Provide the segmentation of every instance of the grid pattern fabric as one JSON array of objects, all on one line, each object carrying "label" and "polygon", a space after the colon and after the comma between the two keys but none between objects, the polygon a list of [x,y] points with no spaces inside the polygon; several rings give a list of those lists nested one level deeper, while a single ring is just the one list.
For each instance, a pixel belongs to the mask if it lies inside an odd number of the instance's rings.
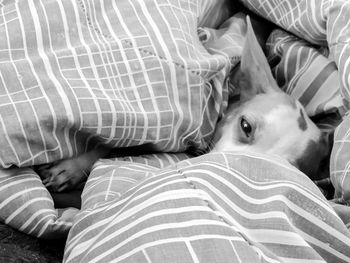
[{"label": "grid pattern fabric", "polygon": [[201,149],[205,149],[227,99],[223,96],[227,90],[226,78],[232,67],[237,63],[241,48],[236,42],[242,41],[242,35],[229,33],[237,28],[228,27],[226,42],[231,44],[228,54],[224,49],[207,51],[198,38],[197,30],[199,23],[203,26],[209,23],[206,14],[218,10],[224,10],[219,21],[218,17],[211,19],[211,25],[221,23],[230,15],[225,1],[203,1],[125,0],[121,1],[63,0],[49,1],[22,0],[2,2],[0,10],[0,116],[0,165],[5,168],[15,165],[20,167],[51,162],[79,154],[96,145],[96,140],[118,148],[151,143],[158,151],[183,151],[191,145]]},{"label": "grid pattern fabric", "polygon": [[[64,261],[69,262],[243,262],[350,262],[350,234],[343,221],[348,207],[328,203],[314,184],[304,175],[286,163],[269,157],[240,153],[212,154],[179,162],[188,157],[181,155],[156,155],[145,157],[127,157],[116,160],[103,160],[96,165],[84,189],[82,211],[71,210],[59,211],[54,209],[52,200],[36,174],[26,166],[51,162],[76,155],[93,147],[98,143],[107,143],[115,147],[125,147],[150,143],[158,151],[182,151],[191,146],[201,149],[206,148],[217,121],[226,108],[229,95],[228,78],[232,68],[238,62],[243,42],[244,17],[239,14],[231,17],[229,1],[193,0],[170,1],[164,0],[124,0],[118,1],[100,0],[9,0],[0,2],[0,143],[0,162],[3,169],[0,176],[0,204],[1,220],[22,231],[40,237],[53,237],[66,234],[70,228]],[[340,100],[349,109],[347,20],[341,19],[350,13],[348,1],[327,1],[301,0],[297,1],[245,0],[245,4],[261,15],[311,43],[330,47],[324,62],[334,61],[338,69],[340,92],[335,88],[331,94],[341,95],[326,105],[305,88],[302,95],[313,113],[341,106]],[[349,161],[348,151],[334,156],[334,164],[339,160]],[[342,138],[348,135],[345,121],[338,134]],[[322,76],[327,79],[337,72]],[[21,168],[7,168],[13,165]]]}]

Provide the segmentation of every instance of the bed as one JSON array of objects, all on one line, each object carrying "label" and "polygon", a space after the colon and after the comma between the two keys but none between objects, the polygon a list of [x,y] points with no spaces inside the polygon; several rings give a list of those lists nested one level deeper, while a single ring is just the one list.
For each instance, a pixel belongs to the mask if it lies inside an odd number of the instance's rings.
[{"label": "bed", "polygon": [[[302,0],[285,1],[263,0],[256,1],[200,0],[175,1],[153,0],[135,1],[52,0],[48,1],[22,0],[1,1],[0,62],[0,163],[0,220],[5,225],[40,240],[66,240],[62,261],[68,262],[350,262],[350,177],[349,172],[350,150],[349,136],[350,68],[349,26],[350,2],[343,0],[326,1]],[[330,155],[320,168],[320,176],[314,182],[294,167],[277,157],[244,152],[230,152],[198,154],[205,152],[218,120],[224,113],[229,99],[236,91],[230,82],[230,74],[239,61],[244,39],[245,17],[247,12],[260,18],[261,37],[266,41],[265,50],[273,73],[281,89],[300,100],[307,112],[330,137]],[[116,149],[114,154],[96,163],[81,193],[62,197],[69,205],[57,206],[61,196],[49,193],[34,170],[36,166],[75,156],[101,144],[108,144]]]}]

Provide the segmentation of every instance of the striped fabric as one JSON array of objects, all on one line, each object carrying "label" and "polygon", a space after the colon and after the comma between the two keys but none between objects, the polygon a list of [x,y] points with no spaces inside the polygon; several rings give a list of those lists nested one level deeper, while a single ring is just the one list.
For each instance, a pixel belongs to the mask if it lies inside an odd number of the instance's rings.
[{"label": "striped fabric", "polygon": [[[211,49],[210,53],[204,48],[197,35],[198,24],[203,26],[222,23],[229,15],[229,1],[218,1],[219,5],[210,0],[193,1],[133,0],[114,1],[74,0],[21,0],[3,2],[0,11],[1,24],[0,39],[0,142],[1,146],[0,161],[3,168],[14,164],[19,167],[49,162],[76,155],[96,145],[96,138],[117,148],[152,143],[157,151],[183,151],[190,145],[205,149],[227,99],[227,76],[240,53],[241,46],[235,42],[240,34],[232,32],[238,28],[227,25],[226,45],[230,48]],[[215,17],[209,24],[207,14],[216,12],[212,10],[218,10],[224,17]]]},{"label": "striped fabric", "polygon": [[339,212],[343,219],[350,229],[350,115],[347,115],[342,122],[338,127],[335,132],[334,137],[334,144],[330,162],[331,180],[334,186],[335,190],[335,202],[344,206],[335,205],[335,209]]},{"label": "striped fabric", "polygon": [[272,32],[267,41],[267,55],[275,77],[279,85],[284,91],[300,101],[304,105],[309,116],[333,112],[337,112],[342,116],[345,111],[340,92],[340,81],[338,71],[334,62],[327,58],[323,53],[327,54],[328,49],[317,49],[309,43],[282,30],[277,29]]},{"label": "striped fabric", "polygon": [[[341,98],[346,110],[350,109],[350,51],[349,36],[350,28],[349,20],[350,8],[350,2],[346,0],[284,0],[280,1],[272,0],[243,0],[242,2],[250,9],[286,30],[299,37],[300,39],[291,36],[280,30],[275,31],[271,36],[270,50],[271,60],[284,56],[275,68],[275,72],[279,79],[279,83],[284,85],[286,90],[304,102],[311,115],[323,110],[341,109],[340,101],[335,86],[339,85]],[[348,115],[334,133],[334,143],[330,163],[331,180],[335,188],[335,200],[332,206],[342,218],[345,223],[350,227],[350,178],[349,173],[350,149],[348,144],[350,127],[350,118]],[[309,44],[315,44],[324,47],[317,50]],[[318,82],[323,84],[313,87],[313,83]],[[339,80],[335,79],[335,74],[339,74]],[[334,63],[339,73],[335,73]],[[323,102],[318,104],[320,97]],[[323,94],[323,98],[316,94]],[[318,101],[313,105],[313,100]]]},{"label": "striped fabric", "polygon": [[[226,78],[240,53],[243,36],[239,27],[230,25],[243,17],[227,21],[223,44],[230,48],[211,49],[209,53],[199,40],[197,33],[198,25],[202,27],[219,25],[230,16],[231,4],[227,0],[215,2],[210,0],[168,2],[160,0],[131,1],[58,0],[0,1],[0,119],[0,163],[3,168],[22,167],[49,162],[76,155],[95,146],[97,140],[117,147],[153,143],[158,150],[181,151],[191,145],[206,149],[208,139],[212,134],[217,119],[227,104],[228,91]],[[26,168],[0,169],[0,220],[24,232],[41,237],[57,237],[67,234],[76,211],[69,210],[62,213],[54,209],[52,199],[32,169]],[[212,17],[215,9],[222,15]],[[219,48],[215,40],[209,43]]]},{"label": "striped fabric", "polygon": [[157,153],[159,154],[154,154],[134,156],[129,156],[114,158],[102,159],[94,165],[93,169],[85,186],[82,195],[82,209],[88,209],[99,205],[99,203],[111,200],[118,198],[135,184],[151,174],[154,170],[156,168],[162,169],[192,157],[183,153],[172,154],[164,153]]},{"label": "striped fabric", "polygon": [[350,12],[350,2],[346,0],[252,0],[241,0],[248,8],[286,30],[313,44],[324,46],[329,48],[329,59],[335,62],[340,76],[341,92],[346,108],[350,109],[350,77],[350,53],[349,34],[350,26],[348,17]]},{"label": "striped fabric", "polygon": [[[156,168],[140,163],[121,162],[108,164],[102,163],[95,167],[92,178],[88,182],[91,186],[99,184],[105,188],[84,188],[90,193],[86,196],[97,198],[95,205],[91,206],[91,199],[83,198],[83,209],[78,215],[69,235],[65,251],[64,262],[247,262],[350,262],[350,234],[345,226],[317,188],[307,177],[288,164],[265,156],[235,153],[214,153],[180,162],[165,169]],[[102,170],[109,168],[108,177]]]},{"label": "striped fabric", "polygon": [[39,177],[32,169],[26,168],[19,169],[13,168],[0,171],[0,217],[1,221],[14,228],[31,235],[44,238],[56,238],[65,237],[73,223],[74,216],[78,213],[78,209],[70,208],[62,210],[55,209],[53,201],[51,196],[47,190],[43,185]]},{"label": "striped fabric", "polygon": [[[9,0],[0,2],[1,27],[0,34],[0,160],[2,168],[0,177],[0,220],[24,232],[41,237],[57,237],[69,234],[64,261],[69,262],[338,262],[350,262],[350,233],[333,208],[346,220],[346,206],[329,205],[318,189],[306,176],[287,164],[269,157],[236,153],[212,154],[188,160],[185,154],[164,154],[103,160],[97,163],[84,189],[81,210],[55,210],[51,198],[35,173],[28,166],[51,162],[76,155],[104,142],[119,148],[150,143],[156,150],[180,152],[192,146],[202,150],[206,148],[217,121],[226,108],[229,95],[228,79],[231,69],[238,62],[242,46],[244,22],[242,14],[231,15],[234,7],[230,0],[187,0],[175,1],[153,0]],[[321,74],[320,78],[336,82],[334,68],[322,75],[330,61],[335,61],[339,71],[342,98],[348,103],[347,55],[344,20],[337,19],[348,6],[347,1],[250,1],[245,3],[261,14],[314,44],[330,45],[330,57],[306,49],[314,60],[306,60],[294,67],[301,69],[302,64]],[[303,98],[311,114],[342,107],[336,87],[324,97],[326,86],[316,87],[310,93],[306,71],[298,72],[293,89],[298,98]],[[274,56],[281,56],[281,52],[294,50],[290,41],[283,42],[275,35],[271,44]],[[291,72],[282,75],[291,84]]]},{"label": "striped fabric", "polygon": [[[10,226],[27,234],[42,238],[46,238],[55,239],[67,236],[70,229],[78,212],[76,208],[55,209],[53,199],[42,183],[38,175],[31,168],[13,168],[0,171],[0,220]],[[82,197],[84,200],[84,206],[93,206],[98,203],[101,197],[104,202],[107,197],[114,198],[113,192],[111,186],[112,182],[122,189],[128,189],[129,185],[135,183],[131,179],[124,180],[120,173],[117,182],[110,181],[110,176],[113,176],[118,163],[132,162],[136,164],[139,163],[147,167],[152,167],[163,168],[191,157],[185,153],[171,154],[163,154],[154,154],[142,156],[129,156],[107,159],[101,159],[94,171],[91,175]],[[133,171],[134,176],[137,171]],[[115,193],[119,196],[121,193]]]}]

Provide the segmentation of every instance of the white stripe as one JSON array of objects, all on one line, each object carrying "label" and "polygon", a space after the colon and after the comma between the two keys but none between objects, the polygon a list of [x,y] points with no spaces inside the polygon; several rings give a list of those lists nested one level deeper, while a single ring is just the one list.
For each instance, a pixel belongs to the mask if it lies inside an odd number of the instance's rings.
[{"label": "white stripe", "polygon": [[[173,214],[191,212],[195,211],[200,212],[209,212],[211,211],[208,207],[204,206],[188,206],[190,207],[185,207],[168,209],[164,209],[151,212],[135,220],[131,221],[128,225],[121,229],[119,229],[119,232],[123,232],[145,220],[150,219],[153,217],[161,216],[165,214]],[[69,250],[79,245],[81,238],[82,240],[87,233],[88,235],[90,231],[93,231],[102,227],[106,230],[111,223],[111,221],[118,217],[119,221],[127,219],[133,216],[135,212],[134,213],[127,211],[126,214],[121,214],[122,218],[119,219],[119,212],[111,218],[105,218],[96,222],[78,233],[72,238],[66,248]],[[144,204],[138,205],[136,213],[145,209],[152,205],[161,202],[154,197],[153,200],[145,205]],[[75,225],[84,224],[84,219],[90,220],[89,216],[90,217],[96,217],[95,209],[85,216],[85,218],[81,217],[79,222],[75,222]],[[93,238],[94,243],[99,237],[105,235],[105,233],[101,232]],[[168,200],[172,200],[172,196],[167,196]],[[134,206],[131,210],[135,210]],[[163,199],[162,201],[167,200]]]},{"label": "white stripe", "polygon": [[[21,118],[16,106],[10,93],[7,86],[8,86],[4,81],[2,72],[0,72],[0,79],[3,85],[4,90],[6,91],[7,97],[10,102],[10,105],[12,105],[15,112],[17,119],[16,121],[20,127],[21,133],[25,142],[27,149],[31,156],[33,155],[32,150],[30,147],[27,136],[26,132],[24,131],[23,122],[24,122]],[[6,22],[4,26],[6,34],[7,41],[7,45],[11,50],[11,46],[10,39],[8,33],[7,23],[6,18],[7,17],[3,16]],[[16,63],[13,62],[12,56],[12,52],[9,52],[9,56],[13,66],[16,75],[19,76],[18,69],[17,71]],[[30,105],[33,110],[33,106],[32,101],[30,101],[26,92],[24,92],[26,99]],[[34,109],[33,113],[34,111],[35,118],[37,123],[39,123],[36,115],[36,111]],[[23,84],[20,79],[19,82],[20,82],[22,90],[24,90]],[[41,139],[43,139],[41,129],[39,126],[39,132],[41,135]],[[5,106],[4,103],[0,106]],[[43,141],[43,142],[45,146],[45,142]],[[3,9],[0,10],[3,12]],[[24,153],[24,149],[20,149],[23,150]],[[47,154],[46,157],[47,159]]]},{"label": "white stripe", "polygon": [[[206,192],[202,192],[202,195],[208,199],[210,200],[211,198]],[[316,219],[317,222],[318,220],[318,223],[322,223],[321,224],[321,225],[325,225],[325,228],[329,228],[330,227],[326,225],[321,222],[319,222],[321,220]],[[179,197],[179,193],[172,193],[172,197],[173,196]],[[254,231],[248,230],[252,235],[253,237],[254,235]],[[334,229],[329,229],[331,230],[328,230],[331,234],[333,230],[334,232]],[[159,195],[157,196],[157,200],[160,200]],[[305,246],[305,244],[302,239],[301,241]],[[284,195],[283,197],[282,195],[282,199],[285,199]],[[346,240],[346,237],[345,239],[341,239],[340,237],[340,240]],[[230,218],[230,220],[234,220],[236,222],[234,219]],[[287,200],[287,204],[289,201],[290,200]],[[134,207],[132,210],[133,210],[136,208]],[[246,232],[244,231],[243,231],[244,233]],[[187,192],[189,191],[184,191]],[[187,196],[189,197],[188,194]],[[286,215],[281,215],[284,216]],[[231,203],[230,205],[232,205]],[[234,225],[236,225],[235,223]],[[338,234],[337,232],[336,234]],[[339,238],[339,236],[337,237]],[[292,205],[293,207],[293,204]],[[295,210],[295,207],[294,208]]]},{"label": "white stripe", "polygon": [[[192,170],[187,172],[190,176],[194,173],[203,173],[211,176],[215,180],[217,180],[223,183],[232,189],[233,189],[233,192],[238,193],[244,200],[253,204],[260,204],[260,205],[275,201],[277,200],[282,202],[290,209],[296,213],[300,216],[317,225],[325,231],[342,241],[348,240],[350,245],[350,239],[345,235],[332,227],[319,218],[308,212],[289,200],[286,196],[276,194],[270,197],[257,199],[253,197],[247,195],[234,185],[227,181],[222,177],[218,177],[217,174],[210,172],[207,170]],[[189,177],[191,182],[197,182],[206,186],[218,196],[219,196],[221,200],[226,202],[232,207],[239,211],[242,216],[246,216],[248,218],[260,219],[262,215],[267,215],[270,213],[260,213],[257,215],[247,212],[227,198],[220,190],[215,188],[208,182],[204,180],[197,178],[193,177]],[[264,190],[276,188],[285,186],[286,187],[295,189],[298,193],[304,192],[303,190],[298,188],[291,184],[278,184],[274,185],[275,187],[268,186],[266,187],[254,186],[247,182],[244,183],[251,186],[254,189],[260,190]],[[326,211],[333,215],[333,209],[327,203]],[[324,203],[322,199],[313,200],[314,203],[319,205]],[[303,195],[310,200],[314,199],[314,197],[307,194]],[[288,220],[284,214],[282,217]],[[339,216],[335,216],[339,219]],[[244,180],[240,180],[243,182]]]},{"label": "white stripe", "polygon": [[322,260],[314,259],[298,258],[292,258],[280,257],[283,263],[302,263],[300,262],[305,263],[327,263],[326,261]]},{"label": "white stripe", "polygon": [[239,237],[228,236],[220,235],[213,235],[208,234],[204,235],[198,235],[189,237],[171,238],[164,239],[146,243],[129,250],[128,252],[124,254],[119,256],[109,263],[115,262],[119,262],[122,261],[131,256],[138,253],[138,252],[142,250],[146,250],[147,248],[156,247],[160,245],[169,244],[179,242],[189,241],[190,242],[195,241],[210,240],[214,239],[237,242],[245,242]]},{"label": "white stripe", "polygon": [[[67,50],[71,51],[73,60],[75,64],[70,66],[77,70],[75,70],[79,75],[79,79],[84,83],[84,87],[88,90],[91,95],[90,99],[92,100],[95,107],[96,107],[97,125],[96,133],[99,134],[101,133],[102,121],[102,111],[95,95],[92,91],[89,84],[80,68],[80,63],[78,59],[78,55],[75,48],[73,47],[70,39],[69,30],[69,26],[66,19],[67,15],[63,6],[62,1],[57,1],[62,18],[63,25],[65,36],[67,46]],[[81,42],[85,47],[87,46],[81,34],[80,29],[78,32],[79,38]],[[91,54],[87,52],[89,60],[89,64],[92,65]],[[77,103],[77,107],[79,108],[79,112],[83,113],[82,112],[81,108],[79,103]],[[80,121],[79,130],[82,126],[82,118],[81,116]],[[106,95],[106,98],[110,105],[112,104]],[[78,101],[78,97],[74,97],[75,100]],[[93,69],[94,74],[96,71],[96,69]],[[72,5],[75,6],[75,3],[72,2]],[[79,21],[76,25],[80,25]],[[77,9],[74,6],[73,9]],[[100,90],[103,91],[103,88]],[[65,79],[67,78],[63,76]],[[88,51],[88,49],[85,50]],[[51,43],[51,38],[50,41]],[[90,67],[93,68],[95,67]],[[73,87],[72,90],[73,92]]]},{"label": "white stripe", "polygon": [[[170,79],[171,87],[172,91],[174,95],[173,100],[176,106],[176,113],[178,113],[178,120],[175,124],[173,118],[172,123],[174,123],[174,128],[171,131],[170,138],[176,138],[173,140],[169,140],[168,144],[165,147],[169,149],[169,143],[172,141],[171,149],[175,149],[179,147],[179,145],[175,146],[178,142],[177,138],[179,138],[179,129],[183,122],[184,118],[184,114],[179,100],[178,85],[176,75],[176,69],[173,63],[172,54],[169,50],[165,42],[163,42],[163,35],[160,31],[159,27],[153,19],[152,15],[150,14],[144,1],[138,1],[141,7],[143,13],[147,19],[147,21],[151,26],[160,46],[162,47],[162,51],[164,52],[166,60],[171,63],[167,64],[170,73],[168,77]],[[156,2],[154,0],[154,4],[158,10],[158,14],[163,18],[163,22],[167,25],[170,33],[171,31],[171,27],[168,23],[162,12]],[[176,54],[179,54],[178,48],[175,44],[176,50]],[[174,39],[173,35],[171,39]]]},{"label": "white stripe", "polygon": [[[128,36],[133,46],[133,49],[137,57],[139,63],[140,63],[144,78],[148,88],[148,92],[150,93],[150,99],[151,97],[153,107],[157,117],[157,123],[156,127],[157,131],[156,134],[156,138],[153,139],[157,141],[160,137],[160,130],[161,126],[160,117],[160,110],[159,110],[157,101],[155,100],[155,96],[154,92],[152,88],[152,84],[147,73],[148,68],[146,68],[145,64],[139,49],[135,40],[135,38],[129,30],[128,27],[127,23],[123,20],[122,14],[121,14],[115,1],[112,1],[113,8],[119,19],[119,21],[124,30]],[[139,26],[143,27],[146,30],[141,21],[139,19]],[[144,132],[143,136],[145,137],[147,136],[147,132]],[[116,37],[113,30],[111,31],[115,38]],[[145,120],[145,122],[145,127],[147,124]],[[135,93],[138,94],[137,90]],[[134,25],[130,25],[128,26],[133,26]],[[135,12],[137,14],[136,9]],[[129,3],[132,4],[132,2]]]},{"label": "white stripe", "polygon": [[[4,138],[7,142],[12,151],[12,152],[16,159],[17,163],[21,162],[20,161],[18,154],[15,149],[15,147],[12,142],[10,138],[9,134],[6,129],[7,125],[7,122],[6,125],[3,118],[0,113],[0,121],[4,137]],[[14,164],[10,163],[5,163],[3,159],[1,158],[0,157],[0,162],[2,167],[5,168],[9,168]],[[8,153],[8,157],[10,154],[11,153]]]},{"label": "white stripe", "polygon": [[[254,244],[255,243],[255,238],[253,238],[255,233],[255,229],[248,229],[238,223],[238,221],[229,214],[227,213],[225,209],[215,202],[215,200],[208,196],[208,200],[212,202],[212,204],[216,209],[222,213],[221,217],[225,219],[226,221],[231,223],[231,225],[237,226],[240,230],[239,232],[244,236],[246,240],[247,240]],[[345,261],[350,262],[350,258],[341,253],[329,246],[329,244],[316,239],[308,234],[304,232],[299,229],[295,229],[296,232],[300,234],[300,236],[304,238],[305,246],[309,248],[309,244],[305,242],[310,242],[310,243],[320,247],[327,252],[339,257],[339,258],[346,259]],[[338,240],[345,244],[349,244],[350,242],[348,237],[339,232],[334,228],[332,228],[330,233],[328,230],[328,234],[333,234],[333,230],[337,233],[332,236],[338,236]],[[321,221],[324,227],[325,224],[328,229],[330,227],[322,221],[317,219],[318,223]],[[345,237],[340,239],[339,236]]]},{"label": "white stripe", "polygon": [[193,262],[197,263],[201,263],[200,262],[191,244],[188,240],[185,240],[184,242],[186,245],[187,249],[191,256]]},{"label": "white stripe", "polygon": [[[30,195],[36,192],[34,191],[44,191],[44,187],[43,186],[41,187],[33,187],[22,189],[18,189],[18,191],[14,193],[10,196],[8,197],[0,203],[0,210],[3,209],[3,208],[14,200],[18,198],[20,198],[24,196],[32,196]],[[20,181],[16,181],[10,184],[5,185],[0,188],[0,192],[1,191],[3,191],[1,189],[5,189],[13,185],[21,185],[25,182],[27,181],[31,181],[33,179],[24,179]]]},{"label": "white stripe", "polygon": [[[53,123],[52,121],[53,127],[53,131],[52,135],[57,145],[59,145],[59,141],[57,136],[56,135],[57,123],[56,114],[52,104],[51,103],[46,94],[44,86],[36,71],[32,61],[29,57],[28,52],[28,50],[26,38],[26,34],[24,32],[22,35],[22,40],[23,38],[22,44],[24,47],[24,51],[26,58],[26,60],[30,66],[31,69],[36,81],[38,82],[40,89],[45,98],[45,100],[50,110],[50,114],[52,117]],[[19,20],[21,31],[25,32],[23,23],[23,19]],[[19,2],[15,2],[16,10],[17,13],[20,14],[19,7]],[[59,148],[60,152],[60,156],[64,155],[63,154],[61,148]],[[43,152],[50,149],[44,149],[40,152]]]},{"label": "white stripe", "polygon": [[58,93],[61,97],[61,101],[63,104],[66,112],[65,116],[67,117],[67,125],[63,128],[65,136],[67,148],[68,148],[69,156],[72,156],[73,152],[72,148],[69,142],[69,128],[73,125],[74,121],[74,117],[72,109],[70,103],[70,101],[61,84],[57,79],[55,73],[54,73],[50,64],[50,61],[43,45],[43,40],[40,20],[35,8],[34,0],[28,0],[29,7],[33,20],[33,25],[35,29],[36,34],[35,34],[38,47],[37,51],[44,64],[45,68],[50,79],[53,82]]},{"label": "white stripe", "polygon": [[14,212],[10,213],[12,214],[6,218],[5,223],[8,224],[17,216],[22,217],[28,213],[28,211],[21,214],[25,209],[29,209],[29,210],[33,209],[34,210],[36,208],[35,203],[39,203],[41,204],[36,207],[40,207],[45,206],[46,201],[47,202],[49,203],[48,206],[52,206],[53,208],[54,204],[52,198],[46,197],[36,197],[38,198],[34,198],[25,202],[17,208]]},{"label": "white stripe", "polygon": [[[119,104],[123,110],[120,116],[123,120],[123,127],[131,127],[132,123],[131,124],[132,118],[127,118],[127,113],[136,115],[135,112],[132,112],[132,108],[129,104],[129,100],[127,100],[126,96],[121,90],[123,89],[120,78],[122,75],[119,71],[117,65],[119,61],[115,61],[114,55],[111,62],[109,55],[104,56],[105,53],[112,53],[113,49],[111,41],[107,39],[104,34],[97,34],[96,29],[102,32],[98,22],[92,22],[96,28],[88,27],[91,39],[94,39],[94,44],[99,51],[100,58],[104,63],[103,65],[105,74],[108,75],[108,68],[113,72],[113,68],[117,71],[117,75],[115,78],[108,78],[108,82],[114,93],[119,93],[115,95]],[[92,18],[96,19],[94,10],[96,10],[95,6],[95,1],[91,1],[86,3],[90,9],[85,12],[89,13],[86,16],[86,23],[89,24],[88,15],[93,15]],[[122,133],[118,139],[119,145],[123,145],[125,140],[130,137],[131,129],[127,129],[123,128]],[[117,117],[118,115],[115,116],[116,119],[112,121],[112,125],[116,125]],[[115,137],[116,130],[111,133],[111,136]],[[127,119],[129,119],[129,123],[127,124]],[[83,6],[85,3],[80,2]],[[96,53],[92,52],[92,56]],[[97,79],[102,80],[98,76]],[[89,140],[93,138],[94,137],[90,137]],[[102,46],[103,50],[100,50]],[[104,85],[101,83],[102,87]],[[86,6],[83,7],[86,9]],[[113,109],[116,110],[116,108]],[[125,133],[128,132],[128,134]]]},{"label": "white stripe", "polygon": [[53,214],[49,213],[50,214],[43,215],[43,214],[41,215],[39,220],[37,220],[36,224],[33,225],[31,229],[27,232],[29,235],[33,235],[38,236],[39,231],[38,227],[42,222],[51,221],[54,216]]},{"label": "white stripe", "polygon": [[53,209],[49,209],[45,208],[46,209],[40,209],[31,214],[31,215],[24,223],[19,229],[21,231],[25,232],[25,229],[33,223],[35,222],[37,217],[39,217],[41,218],[48,214],[49,215],[53,217],[51,218],[55,218],[55,212]]},{"label": "white stripe", "polygon": [[109,194],[112,184],[116,170],[113,170],[110,176],[109,176],[107,189],[105,191],[105,200],[104,198],[105,202],[109,197],[110,194]]},{"label": "white stripe", "polygon": [[[141,112],[143,116],[144,123],[143,127],[144,131],[140,140],[140,144],[143,144],[145,141],[147,136],[147,132],[145,132],[148,128],[148,120],[146,112],[144,108],[144,106],[140,101],[140,96],[136,89],[137,86],[133,77],[132,70],[130,66],[130,63],[125,52],[125,50],[122,43],[120,39],[115,33],[112,25],[108,17],[107,16],[105,11],[102,11],[101,13],[105,23],[113,39],[118,45],[120,48],[120,52],[123,59],[124,65],[126,68],[128,74],[129,80],[131,84],[131,88],[133,88],[134,94],[136,98],[137,103],[141,110]],[[101,9],[105,10],[104,2],[102,1],[99,3],[102,5]],[[129,144],[131,141],[130,139]]]},{"label": "white stripe", "polygon": [[[143,229],[130,236],[117,244],[110,249],[98,254],[95,258],[89,260],[89,263],[93,263],[103,259],[104,257],[126,244],[130,243],[134,240],[144,235],[151,234],[158,231],[163,230],[179,228],[183,228],[195,226],[206,226],[210,225],[217,226],[227,226],[226,224],[219,221],[207,220],[202,219],[200,220],[191,220],[184,222],[161,224],[151,227],[146,228],[148,229]],[[76,257],[81,254],[86,253],[86,246],[88,246],[90,252],[97,248],[101,246],[103,247],[103,244],[116,237],[119,235],[120,230],[115,232],[114,232],[109,235],[104,235],[104,238],[95,242],[91,239],[87,241],[78,243],[74,248],[74,253],[72,253],[68,256],[67,261],[72,260]],[[73,258],[69,258],[70,255]]]}]

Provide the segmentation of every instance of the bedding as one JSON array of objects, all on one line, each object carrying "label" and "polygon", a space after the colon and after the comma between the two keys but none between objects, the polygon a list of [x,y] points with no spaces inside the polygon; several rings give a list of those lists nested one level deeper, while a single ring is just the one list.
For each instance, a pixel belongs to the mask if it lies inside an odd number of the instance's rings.
[{"label": "bedding", "polygon": [[[342,15],[350,13],[347,1],[319,1],[305,0],[276,2],[271,0],[241,1],[249,10],[282,27],[272,31],[267,42],[266,52],[280,86],[305,105],[309,115],[318,118],[323,129],[331,132],[342,121],[336,130],[329,172],[336,192],[333,200],[327,200],[318,187],[301,172],[276,157],[234,152],[207,154],[194,158],[184,151],[194,148],[199,152],[205,151],[213,134],[217,120],[224,114],[229,98],[235,95],[235,89],[230,82],[230,73],[239,60],[244,39],[245,15],[238,12],[234,2],[226,0],[203,0],[179,1],[145,0],[102,1],[84,0],[16,1],[1,1],[0,13],[1,23],[0,88],[0,158],[2,169],[0,173],[0,220],[6,224],[30,235],[51,239],[67,237],[64,262],[194,262],[350,262],[350,212],[348,208],[348,162],[350,158],[347,143],[349,119],[346,115],[349,107],[348,26]],[[57,209],[51,196],[35,172],[35,166],[78,155],[101,144],[107,144],[115,148],[127,148],[144,145],[159,153],[129,156],[122,152],[115,158],[103,159],[95,164],[82,193],[81,208]],[[336,120],[324,121],[318,117],[335,113]]]},{"label": "bedding", "polygon": [[[350,236],[348,230],[316,186],[306,176],[290,165],[278,159],[254,154],[228,153],[212,153],[179,162],[165,169],[142,163],[135,158],[132,163],[125,160],[112,162],[109,160],[96,165],[84,190],[82,201],[82,210],[78,215],[68,237],[64,258],[64,262],[177,262],[180,257],[182,262],[325,262],[350,262]],[[107,169],[108,173],[102,170]]]}]

